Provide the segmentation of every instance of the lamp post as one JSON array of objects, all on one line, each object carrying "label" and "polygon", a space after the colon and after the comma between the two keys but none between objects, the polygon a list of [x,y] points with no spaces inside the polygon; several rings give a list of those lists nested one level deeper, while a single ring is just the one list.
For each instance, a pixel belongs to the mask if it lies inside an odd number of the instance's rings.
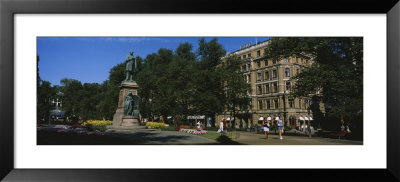
[{"label": "lamp post", "polygon": [[283,96],[283,100],[284,104],[282,105],[284,105],[283,112],[283,120],[286,124],[286,98],[287,90],[285,90]]}]

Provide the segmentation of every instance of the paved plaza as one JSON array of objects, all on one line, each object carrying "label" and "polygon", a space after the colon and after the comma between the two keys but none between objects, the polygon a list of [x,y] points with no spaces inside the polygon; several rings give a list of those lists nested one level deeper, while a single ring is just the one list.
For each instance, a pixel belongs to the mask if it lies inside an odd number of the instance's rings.
[{"label": "paved plaza", "polygon": [[[264,134],[257,134],[250,132],[229,132],[225,134],[228,136],[233,136],[232,141],[237,144],[250,145],[363,145],[362,141],[355,141],[342,139],[324,138],[320,137],[296,136],[287,136],[283,135],[283,140],[279,140],[279,135],[274,134],[270,134],[268,139],[265,139]],[[186,133],[182,132],[172,131],[163,131],[155,129],[139,129],[141,130],[127,131],[109,132],[110,135],[120,137],[131,139],[136,141],[140,141],[141,144],[151,144],[188,145],[209,145],[222,144],[214,140],[208,139],[204,137]],[[208,131],[212,133],[217,133],[214,131]]]},{"label": "paved plaza", "polygon": [[217,144],[219,143],[214,140],[208,139],[203,137],[190,134],[182,132],[172,131],[163,131],[156,129],[139,129],[135,130],[131,130],[112,132],[108,132],[109,135],[120,137],[131,139],[137,141],[138,141],[142,144],[167,144],[172,145],[177,144],[175,145],[186,144]]}]

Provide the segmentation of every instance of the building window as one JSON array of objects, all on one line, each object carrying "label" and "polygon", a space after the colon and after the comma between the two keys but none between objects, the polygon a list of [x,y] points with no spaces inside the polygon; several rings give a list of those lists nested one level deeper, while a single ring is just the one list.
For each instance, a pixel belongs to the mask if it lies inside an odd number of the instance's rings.
[{"label": "building window", "polygon": [[276,64],[276,60],[273,60],[273,65]]},{"label": "building window", "polygon": [[243,59],[246,59],[246,55],[243,55]]},{"label": "building window", "polygon": [[251,64],[248,64],[248,69],[250,72],[251,68]]},{"label": "building window", "polygon": [[262,86],[261,85],[257,85],[257,94],[260,95],[262,94]]},{"label": "building window", "polygon": [[291,87],[291,82],[287,81],[286,84],[286,90],[289,91],[290,91]]},{"label": "building window", "polygon": [[265,66],[268,66],[269,64],[268,60],[265,60]]},{"label": "building window", "polygon": [[278,104],[278,99],[275,99],[274,102],[275,109],[277,109],[279,107]]},{"label": "building window", "polygon": [[250,57],[251,59],[251,53],[250,53],[247,55],[249,59]]},{"label": "building window", "polygon": [[290,69],[289,68],[285,68],[285,75],[286,77],[290,77]]},{"label": "building window", "polygon": [[276,93],[278,92],[278,86],[276,81],[274,84],[273,82],[273,92]]},{"label": "building window", "polygon": [[289,108],[294,108],[294,99],[289,99]]},{"label": "building window", "polygon": [[242,71],[246,71],[246,65],[243,65],[242,67]]},{"label": "building window", "polygon": [[298,107],[301,108],[301,102],[302,104],[301,99],[299,99],[299,103]]},{"label": "building window", "polygon": [[261,53],[259,49],[257,52],[257,57],[260,57],[261,55]]},{"label": "building window", "polygon": [[265,80],[267,80],[269,79],[269,72],[267,71],[265,71],[265,78],[264,76]]},{"label": "building window", "polygon": [[284,60],[285,63],[288,63],[289,62],[289,58],[287,57],[285,57]]},{"label": "building window", "polygon": [[277,78],[277,70],[273,70],[273,78]]},{"label": "building window", "polygon": [[297,68],[297,74],[301,73],[300,72],[300,69]]},{"label": "building window", "polygon": [[257,63],[257,67],[260,68],[261,66],[261,64],[259,60]]},{"label": "building window", "polygon": [[266,101],[267,109],[270,109],[270,100],[268,100]]},{"label": "building window", "polygon": [[262,100],[260,100],[258,101],[259,109],[260,110],[264,109],[263,108],[263,105]]},{"label": "building window", "polygon": [[269,84],[266,84],[265,87],[265,93],[268,94],[269,94]]},{"label": "building window", "polygon": [[248,84],[250,81],[251,83],[251,75],[247,75]]},{"label": "building window", "polygon": [[257,81],[261,81],[262,79],[262,73],[258,72],[260,73],[257,73]]}]

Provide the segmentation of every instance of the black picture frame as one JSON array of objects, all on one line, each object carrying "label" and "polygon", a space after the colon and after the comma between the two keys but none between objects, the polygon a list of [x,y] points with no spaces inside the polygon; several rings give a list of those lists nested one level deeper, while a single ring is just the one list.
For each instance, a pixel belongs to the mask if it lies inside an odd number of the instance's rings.
[{"label": "black picture frame", "polygon": [[[400,158],[399,143],[400,136],[399,111],[399,95],[400,61],[399,57],[400,43],[399,31],[400,3],[396,0],[382,1],[342,0],[331,0],[327,1],[313,0],[294,1],[290,0],[268,0],[259,2],[252,0],[243,1],[235,0],[214,1],[210,0],[196,1],[172,0],[167,1],[155,0],[122,0],[118,1],[108,0],[18,0],[13,1],[5,0],[0,0],[0,103],[0,179],[7,181],[149,181],[169,180],[174,181],[198,181],[208,179],[213,180],[240,179],[248,181],[253,180],[260,180],[325,181],[347,181],[360,180],[360,178],[381,181],[400,181]],[[387,15],[387,99],[387,121],[387,169],[229,169],[109,169],[98,170],[92,169],[14,169],[14,51],[14,14],[24,14],[29,13],[69,13],[74,14],[101,13],[218,13],[316,13],[316,17],[320,13],[378,13]],[[255,161],[257,156],[253,156]]]}]

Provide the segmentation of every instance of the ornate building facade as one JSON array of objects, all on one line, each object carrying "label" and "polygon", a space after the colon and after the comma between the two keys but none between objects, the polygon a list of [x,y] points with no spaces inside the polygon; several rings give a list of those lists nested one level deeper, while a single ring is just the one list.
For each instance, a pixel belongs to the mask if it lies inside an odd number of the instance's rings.
[{"label": "ornate building facade", "polygon": [[[270,116],[272,118],[279,117],[284,120],[286,125],[295,128],[303,124],[303,119],[307,117],[310,120],[312,120],[312,114],[309,108],[311,102],[309,97],[304,97],[294,98],[289,95],[295,83],[291,78],[306,69],[312,64],[313,60],[295,57],[285,57],[279,60],[268,60],[264,57],[266,53],[266,47],[269,42],[269,40],[252,45],[249,44],[236,51],[231,53],[241,58],[242,62],[241,70],[243,74],[245,81],[251,85],[251,93],[248,94],[251,98],[250,109],[246,111],[248,118],[234,118],[235,126],[239,126],[239,122],[243,122],[243,126],[249,126],[252,124],[257,124],[258,120],[261,116],[266,117]],[[228,112],[225,112],[225,114],[217,116],[217,121],[220,121],[221,119],[230,117]]]}]

